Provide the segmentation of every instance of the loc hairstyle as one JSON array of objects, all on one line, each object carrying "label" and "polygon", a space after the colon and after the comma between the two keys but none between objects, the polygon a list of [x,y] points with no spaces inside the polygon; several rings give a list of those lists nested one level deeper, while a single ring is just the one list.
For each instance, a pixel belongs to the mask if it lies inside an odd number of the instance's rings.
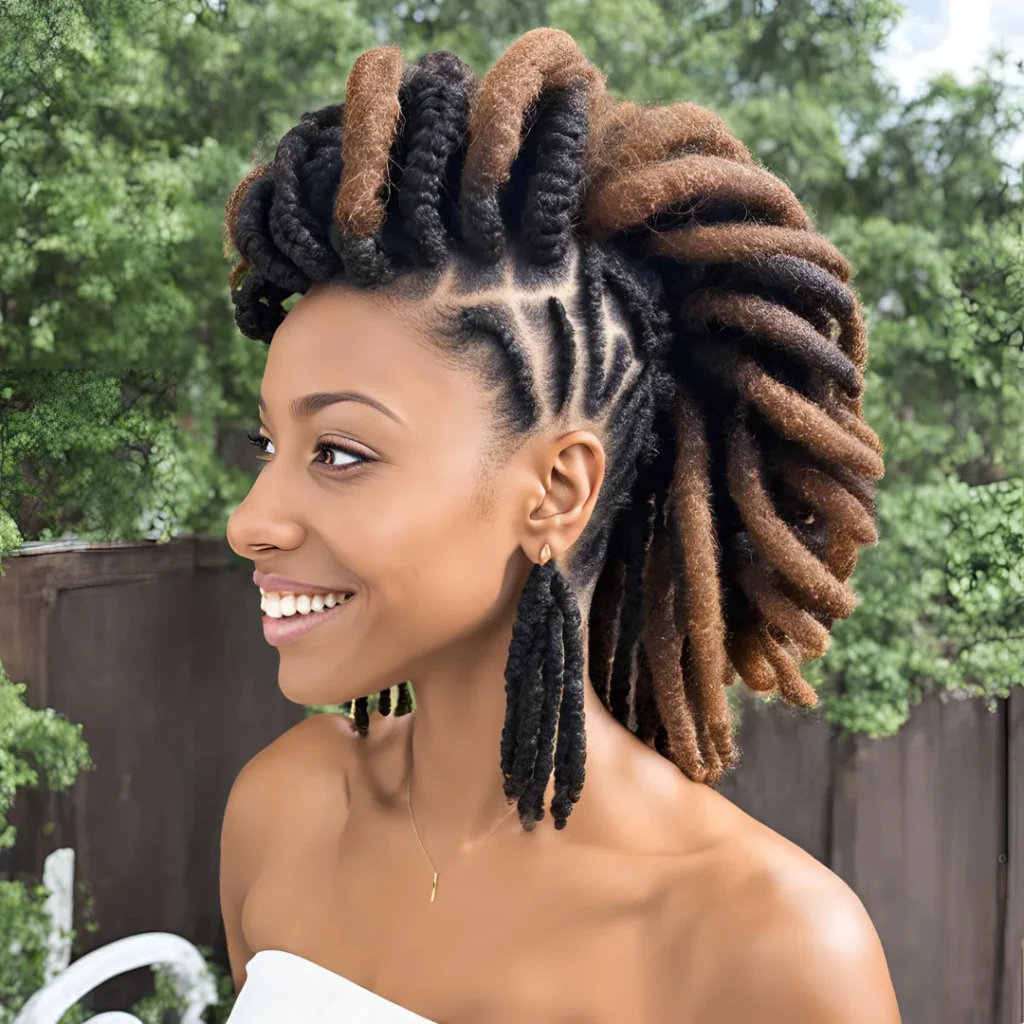
[{"label": "loc hairstyle", "polygon": [[[544,816],[543,795],[553,769],[555,827],[563,827],[584,783],[583,627],[574,592],[591,595],[586,634],[591,679],[603,703],[619,721],[693,780],[714,785],[737,760],[725,688],[739,677],[751,688],[806,708],[817,701],[799,666],[826,653],[833,621],[851,614],[857,599],[848,583],[861,547],[877,543],[874,482],[883,474],[882,444],[862,415],[867,333],[846,258],[817,232],[789,187],[758,164],[715,114],[689,102],[651,108],[611,99],[600,74],[565,32],[538,28],[518,39],[480,81],[454,53],[437,51],[408,66],[395,47],[378,47],[359,56],[347,82],[346,101],[308,113],[280,140],[273,159],[248,173],[226,203],[225,242],[240,254],[229,276],[238,327],[249,337],[270,342],[290,297],[326,280],[430,301],[438,349],[474,364],[496,390],[499,435],[518,443],[549,422],[594,426],[606,448],[606,476],[590,521],[560,570],[554,562],[534,568],[519,604],[506,671],[507,714],[500,750],[507,791],[528,830]],[[367,697],[354,700],[354,728],[368,729]],[[412,709],[407,682],[400,684],[395,715]],[[381,692],[379,711],[391,712],[391,689]]]}]

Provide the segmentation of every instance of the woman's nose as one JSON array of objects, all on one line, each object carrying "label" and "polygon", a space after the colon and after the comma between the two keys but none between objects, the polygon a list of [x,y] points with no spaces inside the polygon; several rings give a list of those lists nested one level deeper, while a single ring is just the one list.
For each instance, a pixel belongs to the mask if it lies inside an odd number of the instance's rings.
[{"label": "woman's nose", "polygon": [[248,494],[229,517],[226,532],[229,545],[234,552],[245,558],[253,558],[255,554],[268,548],[293,549],[300,545],[305,534],[302,525],[298,522],[273,499],[270,493],[263,493],[266,489],[258,488],[258,480]]}]

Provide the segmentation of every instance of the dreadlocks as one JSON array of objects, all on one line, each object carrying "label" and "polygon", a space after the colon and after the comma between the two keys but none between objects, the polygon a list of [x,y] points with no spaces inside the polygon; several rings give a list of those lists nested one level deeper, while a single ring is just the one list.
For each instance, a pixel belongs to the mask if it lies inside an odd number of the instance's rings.
[{"label": "dreadlocks", "polygon": [[[226,204],[225,240],[241,254],[229,276],[238,327],[249,337],[269,342],[285,315],[282,301],[328,279],[410,298],[430,307],[431,341],[450,358],[469,362],[497,390],[497,436],[515,445],[549,422],[593,425],[607,448],[606,477],[592,517],[561,571],[554,562],[535,567],[521,597],[506,669],[507,712],[500,753],[507,789],[527,830],[543,817],[543,793],[553,770],[555,827],[563,828],[584,781],[583,628],[574,594],[591,596],[586,631],[591,676],[599,697],[618,720],[692,779],[714,785],[737,760],[725,688],[736,679],[802,707],[817,703],[799,665],[826,652],[832,622],[852,612],[857,598],[848,584],[860,547],[876,543],[874,483],[883,473],[882,444],[862,416],[867,334],[846,258],[818,233],[790,189],[756,162],[714,114],[689,103],[650,108],[610,99],[601,76],[564,32],[538,28],[519,39],[480,82],[454,54],[439,50],[409,67],[395,47],[372,49],[355,61],[344,102],[306,114],[280,141],[273,160],[247,174]],[[354,728],[367,732],[368,697],[352,701]],[[411,710],[408,683],[401,683],[393,714]],[[379,695],[382,714],[393,711],[390,688]]]}]

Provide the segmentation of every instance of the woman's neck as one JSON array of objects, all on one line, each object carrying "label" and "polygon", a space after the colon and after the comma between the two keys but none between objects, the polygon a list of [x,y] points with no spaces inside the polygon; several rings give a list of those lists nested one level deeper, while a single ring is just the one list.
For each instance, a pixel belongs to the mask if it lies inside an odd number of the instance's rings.
[{"label": "woman's neck", "polygon": [[[500,761],[500,747],[506,711],[504,674],[508,646],[497,645],[489,657],[486,651],[470,652],[457,668],[449,661],[435,676],[428,672],[413,680],[417,707],[410,723],[409,750],[406,756],[406,772],[411,771],[410,799],[417,827],[440,864],[472,847],[509,813]],[[590,787],[598,786],[602,763],[612,754],[612,745],[626,734],[603,705],[590,682],[585,657],[584,672],[584,712],[587,737],[587,777]],[[511,814],[508,826],[498,825],[496,835],[511,827],[521,831],[517,815]],[[554,787],[553,773],[548,783],[544,806],[547,812]],[[553,827],[549,810],[538,827]],[[572,815],[567,828],[572,831]]]}]

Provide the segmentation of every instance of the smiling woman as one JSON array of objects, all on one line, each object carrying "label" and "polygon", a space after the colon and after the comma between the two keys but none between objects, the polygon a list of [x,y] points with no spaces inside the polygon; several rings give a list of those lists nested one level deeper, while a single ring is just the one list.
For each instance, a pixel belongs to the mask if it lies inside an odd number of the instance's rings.
[{"label": "smiling woman", "polygon": [[[270,345],[263,382],[260,475],[227,526],[231,547],[256,563],[267,638],[280,649],[280,689],[299,704],[355,703],[352,733],[333,716],[312,717],[264,751],[239,775],[225,816],[221,897],[236,984],[255,966],[231,1021],[335,1019],[365,1006],[374,1021],[416,1013],[435,1021],[798,1021],[891,1023],[899,1019],[879,941],[859,901],[837,877],[719,796],[712,787],[737,760],[725,687],[736,679],[805,707],[817,700],[798,666],[826,650],[832,621],[854,610],[849,580],[861,547],[876,542],[872,483],[882,474],[881,445],[861,414],[867,339],[846,259],[812,229],[794,194],[756,163],[716,116],[691,104],[649,109],[610,100],[599,72],[564,33],[540,28],[519,39],[480,83],[455,55],[440,50],[409,66],[391,46],[364,53],[350,74],[346,102],[307,113],[227,202],[226,237],[240,255],[230,276],[239,328]],[[381,714],[370,721],[367,695],[378,692]]]}]

